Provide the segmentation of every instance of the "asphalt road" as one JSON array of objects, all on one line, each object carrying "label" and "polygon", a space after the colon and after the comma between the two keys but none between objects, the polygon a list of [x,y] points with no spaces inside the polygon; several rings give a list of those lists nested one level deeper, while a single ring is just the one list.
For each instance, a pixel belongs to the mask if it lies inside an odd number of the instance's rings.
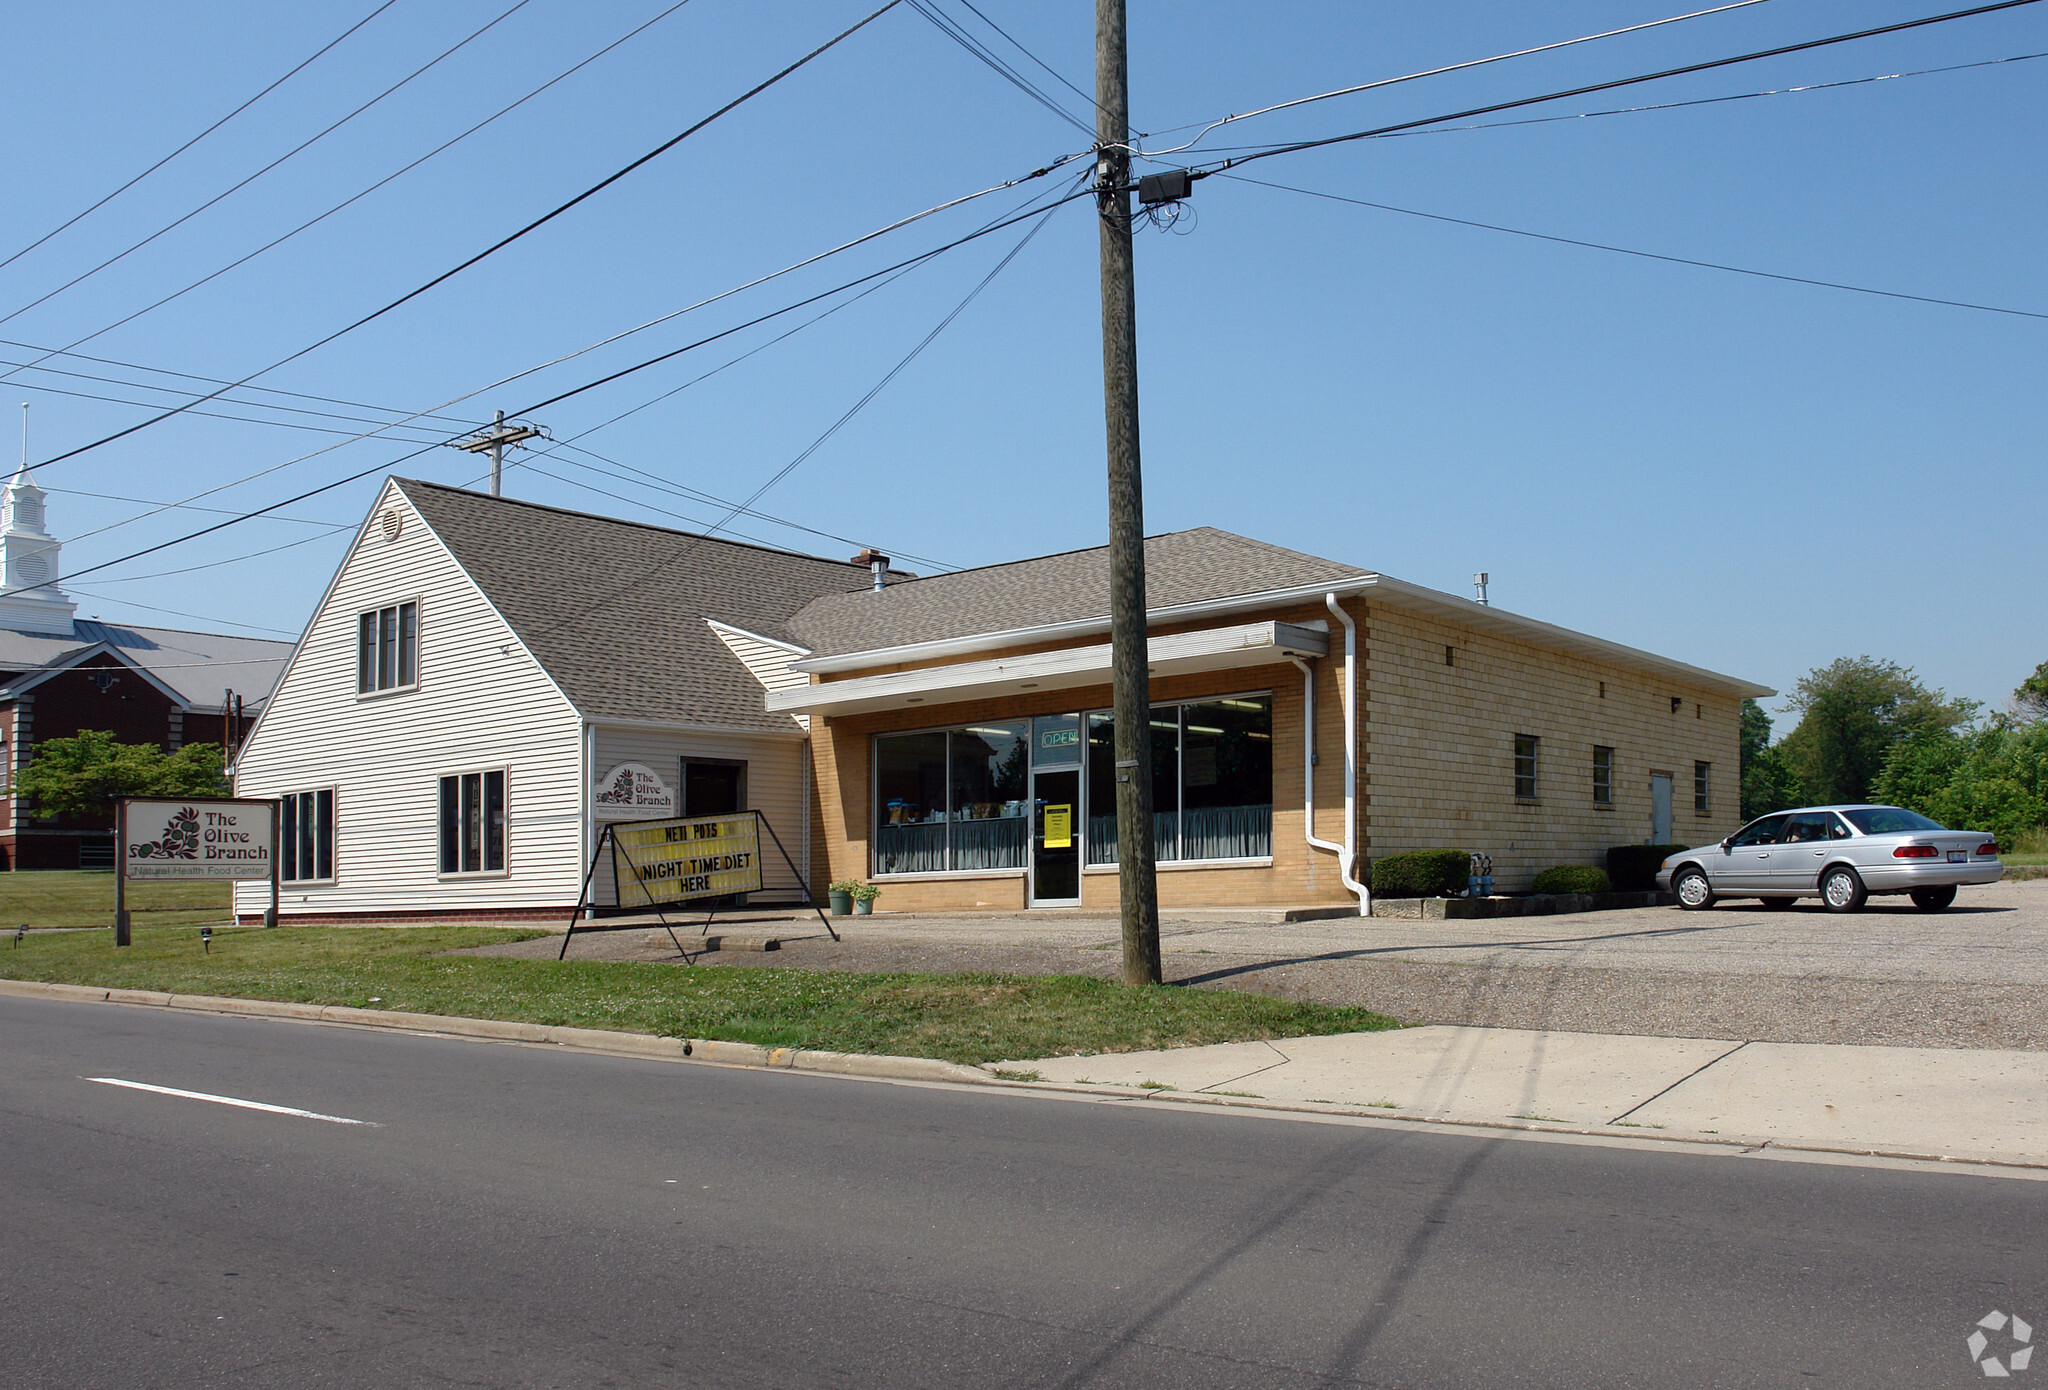
[{"label": "asphalt road", "polygon": [[[2018,1178],[1464,1135],[1437,1131],[674,1064],[272,1021],[0,997],[0,1383],[11,1390],[127,1386],[1247,1387],[1958,1386],[1983,1383],[1964,1346],[1974,1322],[1995,1307],[2048,1330],[2048,1186]],[[108,1078],[263,1102],[362,1124],[232,1107],[84,1079]]]}]

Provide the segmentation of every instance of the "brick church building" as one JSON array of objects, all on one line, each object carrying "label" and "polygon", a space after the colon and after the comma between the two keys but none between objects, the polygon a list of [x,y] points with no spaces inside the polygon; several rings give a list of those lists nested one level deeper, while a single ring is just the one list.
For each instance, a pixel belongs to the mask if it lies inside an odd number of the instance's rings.
[{"label": "brick church building", "polygon": [[[93,730],[111,732],[121,743],[151,742],[171,752],[189,741],[237,745],[260,710],[293,647],[291,643],[189,631],[118,625],[76,618],[76,603],[58,587],[60,542],[46,531],[45,494],[24,472],[19,472],[0,495],[0,729],[0,765],[10,794],[14,772],[31,761],[37,741]],[[112,868],[111,817],[41,817],[27,799],[0,793],[0,869]]]}]

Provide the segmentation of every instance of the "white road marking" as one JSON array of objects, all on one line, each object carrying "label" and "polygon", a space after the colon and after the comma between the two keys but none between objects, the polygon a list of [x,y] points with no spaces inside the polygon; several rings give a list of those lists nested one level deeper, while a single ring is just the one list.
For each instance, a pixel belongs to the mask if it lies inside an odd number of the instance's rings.
[{"label": "white road marking", "polygon": [[378,1123],[323,1114],[302,1109],[213,1094],[192,1091],[109,1077],[82,1078],[93,1082],[176,1097],[203,1101],[236,1107],[339,1124],[381,1127]]}]

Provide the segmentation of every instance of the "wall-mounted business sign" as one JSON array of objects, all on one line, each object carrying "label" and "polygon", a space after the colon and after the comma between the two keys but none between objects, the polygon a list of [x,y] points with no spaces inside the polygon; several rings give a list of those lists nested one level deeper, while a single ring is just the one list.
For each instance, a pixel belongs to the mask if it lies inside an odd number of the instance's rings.
[{"label": "wall-mounted business sign", "polygon": [[604,775],[592,789],[593,818],[598,821],[643,821],[675,817],[681,808],[676,792],[652,769],[642,764],[629,762],[617,765]]},{"label": "wall-mounted business sign", "polygon": [[159,800],[125,799],[120,809],[117,848],[123,877],[129,880],[270,880],[275,856],[275,802],[252,800]]},{"label": "wall-mounted business sign", "polygon": [[616,826],[611,830],[616,903],[625,909],[761,891],[763,885],[760,852],[760,825],[757,813],[745,812],[734,816],[668,820]]}]

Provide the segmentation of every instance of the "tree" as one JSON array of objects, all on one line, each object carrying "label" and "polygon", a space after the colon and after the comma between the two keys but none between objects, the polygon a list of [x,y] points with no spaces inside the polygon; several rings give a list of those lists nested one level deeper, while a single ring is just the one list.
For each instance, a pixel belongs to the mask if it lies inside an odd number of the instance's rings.
[{"label": "tree", "polygon": [[2048,720],[2048,661],[2043,661],[2034,672],[2015,689],[2012,699],[2014,707],[2020,718],[2028,720]]},{"label": "tree", "polygon": [[1756,700],[1746,698],[1743,702],[1740,719],[1740,811],[1744,821],[1798,804],[1799,788],[1781,750],[1770,745],[1772,723],[1768,714]]},{"label": "tree", "polygon": [[229,795],[229,786],[223,772],[223,750],[216,744],[189,744],[168,755],[158,745],[118,743],[110,732],[87,730],[71,738],[54,738],[35,743],[31,761],[14,777],[12,794],[34,798],[38,816],[110,815],[117,796],[208,797]]},{"label": "tree", "polygon": [[2008,850],[2021,837],[2048,825],[2048,719],[2022,724],[1995,718],[1987,727],[1959,732],[1947,730],[1920,733],[1895,746],[1874,786],[1873,796],[1923,813],[1951,828],[1991,832]]},{"label": "tree", "polygon": [[1893,748],[1908,739],[1956,730],[1976,717],[1978,702],[1947,698],[1944,692],[1923,687],[1910,668],[1868,657],[1841,658],[1802,677],[1787,704],[1802,715],[1800,723],[1778,748],[1797,780],[1801,799],[1809,804],[1866,801]]}]

